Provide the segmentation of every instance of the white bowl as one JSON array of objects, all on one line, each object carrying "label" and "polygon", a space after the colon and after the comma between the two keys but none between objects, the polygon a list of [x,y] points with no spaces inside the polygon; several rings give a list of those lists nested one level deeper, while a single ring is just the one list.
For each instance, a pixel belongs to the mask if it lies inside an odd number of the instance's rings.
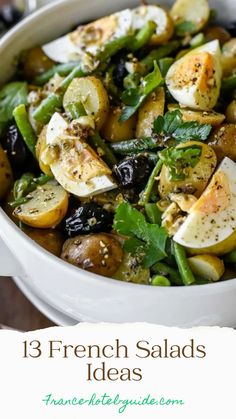
[{"label": "white bowl", "polygon": [[[128,322],[143,321],[172,326],[216,325],[223,326],[236,326],[236,279],[210,285],[183,287],[151,287],[121,282],[92,274],[74,267],[50,254],[32,241],[0,210],[0,233],[2,240],[0,244],[0,274],[21,276],[26,284],[42,299],[48,304],[63,313],[78,320],[95,321]],[[19,52],[34,45],[44,43],[66,32],[77,23],[89,20],[126,7],[137,5],[139,1],[118,0],[114,1],[100,0],[92,0],[88,3],[84,0],[63,0],[40,10],[16,27],[0,41],[1,66],[0,71],[0,83],[6,82],[14,72],[14,61]],[[221,4],[221,18],[228,18],[235,15],[236,5],[234,1],[225,1],[224,6],[220,0],[210,2],[217,8]]]}]

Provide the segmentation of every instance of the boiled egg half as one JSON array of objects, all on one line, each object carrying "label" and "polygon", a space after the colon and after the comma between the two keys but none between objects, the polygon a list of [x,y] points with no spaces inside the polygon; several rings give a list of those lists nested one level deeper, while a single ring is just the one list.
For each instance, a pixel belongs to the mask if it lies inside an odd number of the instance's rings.
[{"label": "boiled egg half", "polygon": [[41,158],[43,162],[49,166],[55,178],[62,187],[67,191],[79,197],[86,197],[105,192],[116,188],[117,186],[111,175],[111,170],[87,143],[77,135],[73,134],[73,130],[69,126],[68,122],[57,112],[52,117],[48,125],[46,135],[46,140],[47,146]]},{"label": "boiled egg half", "polygon": [[190,213],[185,221],[174,236],[174,241],[189,249],[192,254],[214,254],[218,255],[225,254],[236,248],[236,163],[226,156],[213,176],[211,181],[202,195],[192,207]]},{"label": "boiled egg half", "polygon": [[62,37],[47,44],[42,47],[44,52],[48,57],[56,62],[65,63],[82,59],[87,65],[89,55],[96,56],[105,45],[113,40],[127,35],[131,35],[137,30],[141,29],[146,22],[151,21],[156,23],[157,27],[156,31],[151,40],[153,44],[157,44],[168,41],[173,36],[174,26],[169,14],[165,10],[158,6],[142,6],[134,9],[127,9],[102,18],[88,24],[79,26],[76,30]]},{"label": "boiled egg half", "polygon": [[204,111],[210,111],[215,107],[220,93],[222,73],[221,58],[221,53],[218,39],[208,43],[191,51],[175,62],[170,68],[166,77],[166,83],[169,90],[173,97],[178,101],[181,106]]}]

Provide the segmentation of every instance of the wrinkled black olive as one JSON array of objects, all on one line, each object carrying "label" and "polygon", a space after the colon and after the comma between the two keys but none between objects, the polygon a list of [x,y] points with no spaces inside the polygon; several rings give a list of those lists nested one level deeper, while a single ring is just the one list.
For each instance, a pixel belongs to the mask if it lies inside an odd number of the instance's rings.
[{"label": "wrinkled black olive", "polygon": [[2,147],[7,153],[9,159],[12,166],[15,171],[24,170],[26,169],[26,165],[31,159],[32,161],[31,155],[17,127],[13,124],[13,125],[9,126],[6,131],[2,135],[0,141]]},{"label": "wrinkled black olive", "polygon": [[73,215],[65,220],[65,229],[69,237],[73,237],[79,234],[85,234],[103,232],[107,232],[111,230],[113,222],[113,215],[106,210],[101,206],[95,203],[91,202],[92,203],[86,203],[77,208]]},{"label": "wrinkled black olive", "polygon": [[113,167],[114,172],[117,178],[121,187],[129,189],[130,188],[142,189],[147,181],[152,169],[151,165],[147,157],[143,155],[136,156],[132,156],[125,159]]},{"label": "wrinkled black olive", "polygon": [[125,66],[126,60],[124,57],[120,59],[114,69],[113,74],[113,79],[116,86],[120,88],[123,88],[123,81],[125,77],[126,77],[128,73]]}]

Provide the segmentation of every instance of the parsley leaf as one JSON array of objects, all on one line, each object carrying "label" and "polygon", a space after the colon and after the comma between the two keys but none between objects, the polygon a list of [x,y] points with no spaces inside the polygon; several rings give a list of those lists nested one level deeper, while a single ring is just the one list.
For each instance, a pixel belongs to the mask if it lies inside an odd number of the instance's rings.
[{"label": "parsley leaf", "polygon": [[187,147],[181,148],[177,148],[173,147],[167,148],[159,152],[159,157],[165,165],[169,167],[171,180],[175,181],[184,180],[186,177],[186,169],[190,167],[194,168],[200,160],[201,154],[202,154],[202,150],[201,146],[194,145]]},{"label": "parsley leaf", "polygon": [[150,93],[163,82],[163,79],[159,68],[155,60],[154,65],[154,70],[142,79],[140,86],[136,88],[131,88],[124,91],[121,97],[122,101],[126,105],[123,110],[120,118],[120,122],[124,122],[128,120],[137,110],[141,105]]},{"label": "parsley leaf", "polygon": [[4,86],[0,91],[0,132],[3,130],[7,122],[9,122],[13,117],[13,111],[18,105],[23,104],[27,104],[27,95],[28,91],[27,87],[27,83],[23,82],[12,82]]},{"label": "parsley leaf", "polygon": [[212,129],[211,125],[207,124],[201,124],[196,121],[187,122],[183,122],[181,111],[177,109],[171,112],[167,112],[164,116],[160,116],[154,121],[153,130],[154,134],[157,134],[162,136],[164,140],[173,139],[177,141],[181,141],[194,140],[203,141],[207,139]]},{"label": "parsley leaf", "polygon": [[160,227],[156,224],[151,224],[147,222],[143,214],[128,203],[125,202],[120,204],[116,210],[115,219],[113,228],[119,233],[128,237],[124,245],[125,250],[137,256],[141,259],[143,266],[147,268],[151,267],[152,265],[166,257],[165,247],[167,238],[168,236],[166,230],[162,227]]},{"label": "parsley leaf", "polygon": [[178,23],[175,28],[175,32],[177,36],[181,37],[187,35],[185,34],[189,34],[193,33],[196,29],[196,25],[191,21],[184,21],[179,23]]}]

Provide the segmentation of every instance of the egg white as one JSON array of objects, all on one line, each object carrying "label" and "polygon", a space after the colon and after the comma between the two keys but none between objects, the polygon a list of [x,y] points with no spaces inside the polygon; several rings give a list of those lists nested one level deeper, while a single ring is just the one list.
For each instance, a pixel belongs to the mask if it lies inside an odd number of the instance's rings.
[{"label": "egg white", "polygon": [[[210,111],[215,107],[220,93],[222,73],[221,56],[220,46],[217,39],[202,46],[192,50],[174,63],[170,68],[166,76],[166,83],[169,90],[173,97],[178,101],[181,106],[204,111]],[[196,61],[196,66],[192,66],[196,59],[202,60],[204,56],[207,60],[206,65],[209,64],[209,68],[204,65],[202,66]],[[202,86],[203,78],[206,85]],[[209,54],[207,57],[205,53]]]},{"label": "egg white", "polygon": [[[229,158],[225,157],[203,194],[191,209],[190,214],[174,236],[174,241],[188,248],[195,249],[199,249],[206,248],[217,245],[231,236],[236,230],[236,163]],[[224,182],[220,183],[219,179],[224,179]]]},{"label": "egg white", "polygon": [[[65,190],[79,197],[85,197],[90,196],[108,191],[116,188],[117,186],[111,176],[104,175],[100,175],[93,178],[86,182],[81,179],[81,181],[75,180],[67,176],[64,169],[64,163],[60,159],[50,164],[50,168],[53,174],[60,185],[64,187]],[[64,118],[58,113],[55,113],[52,117],[47,128],[46,140],[48,145],[53,145],[58,144],[58,140],[64,134],[65,130],[68,126],[68,124]],[[78,160],[78,166],[80,163]]]}]

